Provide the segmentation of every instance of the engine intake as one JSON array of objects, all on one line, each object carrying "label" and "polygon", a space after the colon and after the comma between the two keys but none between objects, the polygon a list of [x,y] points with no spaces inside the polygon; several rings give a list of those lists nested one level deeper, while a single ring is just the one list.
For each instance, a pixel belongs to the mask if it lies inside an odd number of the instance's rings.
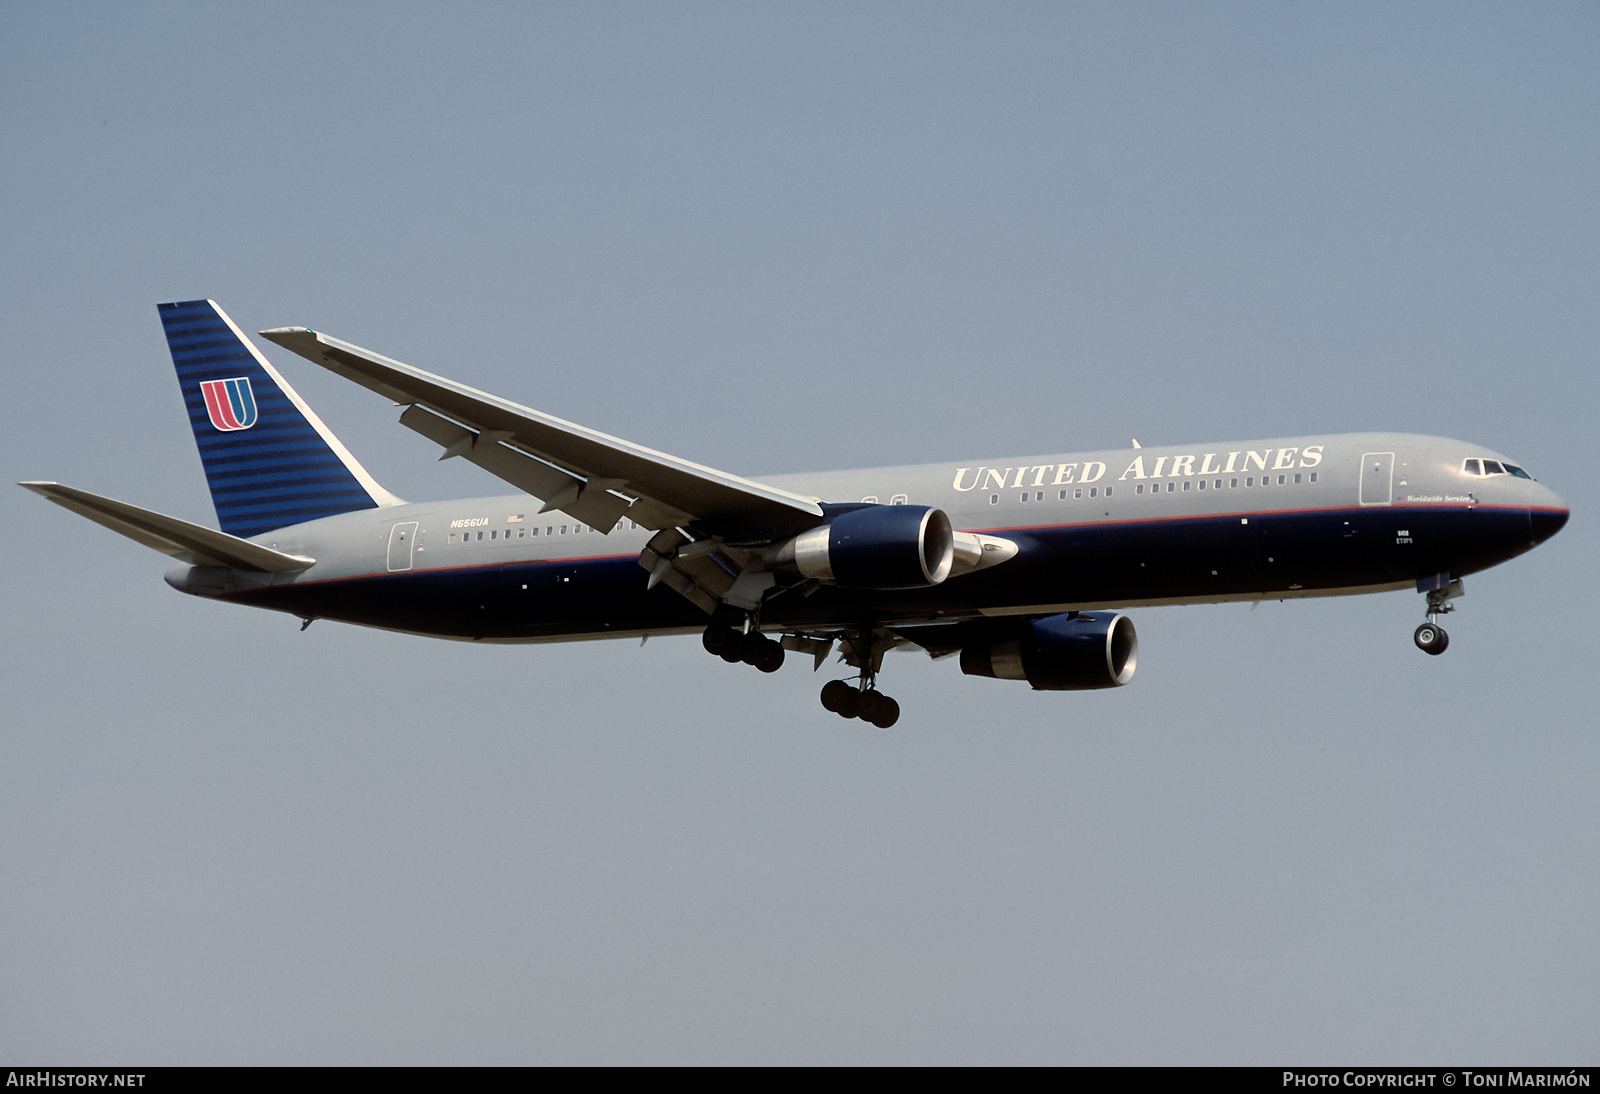
[{"label": "engine intake", "polygon": [[868,505],[836,515],[830,522],[766,549],[762,562],[770,570],[794,573],[848,589],[886,590],[921,588],[941,583],[950,575],[955,559],[954,532],[945,512],[931,507],[903,505]]},{"label": "engine intake", "polygon": [[1087,690],[1123,686],[1130,681],[1136,668],[1138,648],[1136,632],[1130,617],[1114,612],[1079,612],[1032,618],[987,638],[963,646],[959,659],[964,674],[1026,681],[1036,690]]}]

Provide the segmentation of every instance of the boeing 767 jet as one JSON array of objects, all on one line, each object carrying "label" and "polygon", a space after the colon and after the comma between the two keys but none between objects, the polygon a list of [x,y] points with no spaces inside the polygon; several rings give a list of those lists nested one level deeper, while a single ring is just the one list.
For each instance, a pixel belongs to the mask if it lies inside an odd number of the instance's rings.
[{"label": "boeing 767 jet", "polygon": [[708,652],[772,673],[790,652],[810,656],[818,669],[836,647],[851,673],[822,687],[825,708],[887,729],[899,717],[899,704],[876,688],[885,652],[900,645],[958,657],[961,671],[1056,691],[1116,687],[1132,680],[1138,640],[1125,608],[1350,594],[1414,588],[1427,598],[1415,645],[1438,655],[1449,641],[1438,621],[1463,591],[1462,578],[1513,558],[1556,534],[1569,518],[1563,500],[1506,456],[1469,442],[1409,434],[1356,433],[1023,456],[749,479],[605,435],[298,326],[260,331],[263,338],[404,406],[400,423],[503,481],[511,493],[435,502],[406,502],[381,487],[214,302],[197,299],[158,307],[218,517],[220,532],[49,481],[21,485],[177,560],[165,579],[181,592],[318,618],[466,641],[523,643],[698,633]]}]

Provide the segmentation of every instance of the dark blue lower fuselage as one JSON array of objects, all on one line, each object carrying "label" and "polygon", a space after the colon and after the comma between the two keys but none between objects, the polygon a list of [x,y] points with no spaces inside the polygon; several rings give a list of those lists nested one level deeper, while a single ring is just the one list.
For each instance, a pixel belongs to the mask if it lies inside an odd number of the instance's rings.
[{"label": "dark blue lower fuselage", "polygon": [[[823,588],[771,598],[762,609],[762,626],[776,630],[834,629],[866,622],[908,623],[1071,608],[1326,595],[1402,586],[1434,574],[1466,575],[1506,561],[1551,536],[1566,521],[1564,511],[1478,505],[1326,509],[984,529],[1017,542],[1019,555],[1008,564],[924,589],[883,592]],[[295,614],[452,638],[532,641],[699,629],[706,615],[662,584],[646,591],[646,576],[632,554],[481,564],[280,585],[233,593],[228,599]]]}]

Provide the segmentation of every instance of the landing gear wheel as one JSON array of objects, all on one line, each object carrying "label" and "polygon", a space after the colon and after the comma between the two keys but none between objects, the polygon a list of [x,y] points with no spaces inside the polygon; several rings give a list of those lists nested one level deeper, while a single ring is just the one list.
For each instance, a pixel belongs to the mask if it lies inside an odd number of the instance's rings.
[{"label": "landing gear wheel", "polygon": [[880,729],[887,729],[891,727],[898,721],[900,714],[899,703],[890,697],[879,695],[880,703],[876,713],[867,719],[872,724]]},{"label": "landing gear wheel", "polygon": [[842,680],[834,680],[825,685],[821,691],[821,702],[825,709],[831,712],[841,713],[846,704],[853,700],[856,695],[856,690]]},{"label": "landing gear wheel", "polygon": [[763,638],[752,644],[752,651],[749,662],[763,673],[774,673],[783,665],[785,657],[784,649],[780,643],[769,639]]},{"label": "landing gear wheel", "polygon": [[1414,641],[1418,648],[1431,655],[1438,655],[1444,653],[1449,643],[1449,637],[1442,627],[1432,623],[1424,623],[1418,627],[1414,633]]},{"label": "landing gear wheel", "polygon": [[876,689],[870,688],[860,694],[859,709],[858,717],[871,723],[875,718],[890,700]]},{"label": "landing gear wheel", "polygon": [[702,644],[706,651],[714,655],[721,655],[731,648],[735,647],[738,639],[743,637],[731,627],[719,624],[714,624],[707,627],[702,636]]}]

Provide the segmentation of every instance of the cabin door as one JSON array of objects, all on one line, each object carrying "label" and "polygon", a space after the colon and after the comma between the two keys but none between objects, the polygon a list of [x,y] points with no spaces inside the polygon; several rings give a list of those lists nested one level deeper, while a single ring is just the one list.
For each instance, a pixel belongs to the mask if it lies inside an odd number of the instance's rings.
[{"label": "cabin door", "polygon": [[1362,457],[1359,491],[1359,502],[1361,506],[1386,506],[1392,503],[1393,470],[1395,457],[1393,452],[1365,453]]},{"label": "cabin door", "polygon": [[415,542],[418,522],[396,523],[392,528],[388,544],[387,567],[390,572],[402,572],[412,569]]}]

